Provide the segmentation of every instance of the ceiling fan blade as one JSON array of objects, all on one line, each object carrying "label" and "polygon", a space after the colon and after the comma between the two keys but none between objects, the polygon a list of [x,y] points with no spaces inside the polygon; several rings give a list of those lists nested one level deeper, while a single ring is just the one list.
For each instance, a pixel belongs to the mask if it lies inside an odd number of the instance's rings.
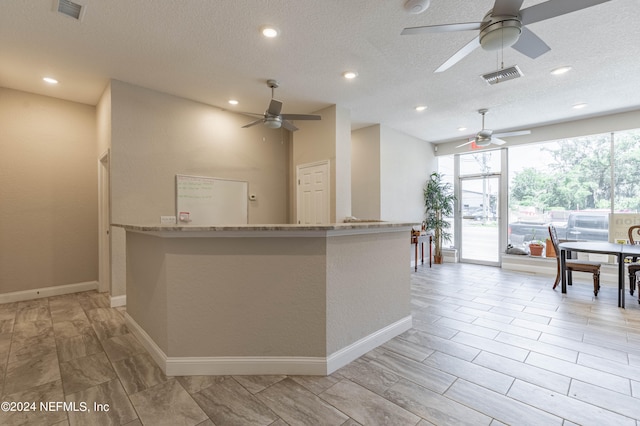
[{"label": "ceiling fan blade", "polygon": [[457,146],[456,148],[458,148],[471,144],[475,142],[475,139],[471,139],[471,140],[467,142]]},{"label": "ceiling fan blade", "polygon": [[533,23],[538,22],[558,16],[594,6],[603,3],[610,1],[611,0],[582,0],[578,1],[556,0],[549,0],[549,1],[526,8],[520,11],[521,21],[524,26]]},{"label": "ceiling fan blade", "polygon": [[283,127],[288,130],[293,132],[294,131],[299,130],[297,127],[290,122],[286,120],[283,119],[282,122],[282,127]]},{"label": "ceiling fan blade", "polygon": [[270,115],[275,116],[279,116],[282,108],[282,102],[274,99],[271,99],[267,112]]},{"label": "ceiling fan blade", "polygon": [[512,47],[516,50],[533,59],[534,59],[551,50],[549,46],[533,32],[526,27],[522,27],[520,36],[517,42]]},{"label": "ceiling fan blade", "polygon": [[503,140],[495,137],[492,137],[490,141],[490,143],[497,145],[502,145],[506,143],[507,142]]},{"label": "ceiling fan blade", "polygon": [[247,128],[263,122],[265,120],[263,119],[259,119],[242,126],[242,128]]},{"label": "ceiling fan blade", "polygon": [[523,2],[523,0],[496,0],[493,7],[492,11],[492,15],[497,16],[517,16],[519,12]]},{"label": "ceiling fan blade", "polygon": [[413,27],[404,28],[400,35],[415,35],[429,33],[433,33],[452,32],[474,30],[479,30],[481,26],[481,22],[471,22],[469,23],[459,23]]},{"label": "ceiling fan blade", "polygon": [[479,35],[478,35],[462,48],[452,56],[435,71],[437,73],[442,72],[454,65],[468,55],[474,50],[480,46]]},{"label": "ceiling fan blade", "polygon": [[263,114],[248,112],[246,112],[240,111],[236,113],[244,115],[251,117],[264,117],[264,114]]},{"label": "ceiling fan blade", "polygon": [[526,135],[531,134],[531,130],[522,130],[524,131],[520,131],[508,132],[498,133],[492,136],[501,138],[502,137],[509,137]]},{"label": "ceiling fan blade", "polygon": [[281,114],[281,118],[283,119],[294,120],[321,120],[321,116],[320,115],[298,114]]}]

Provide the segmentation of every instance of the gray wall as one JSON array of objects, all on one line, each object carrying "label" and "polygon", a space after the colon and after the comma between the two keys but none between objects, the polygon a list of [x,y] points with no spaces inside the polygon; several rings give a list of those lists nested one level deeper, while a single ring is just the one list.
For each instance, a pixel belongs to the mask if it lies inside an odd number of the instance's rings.
[{"label": "gray wall", "polygon": [[[256,126],[246,129],[242,128],[251,118],[185,99],[118,81],[112,79],[110,89],[103,96],[102,104],[110,103],[110,119],[105,115],[104,121],[110,121],[111,169],[111,222],[130,224],[159,224],[161,215],[175,215],[175,174],[181,174],[214,177],[249,181],[249,192],[257,194],[257,200],[249,202],[249,223],[288,223],[289,187],[289,142],[285,131]],[[126,270],[125,261],[126,256],[124,230],[117,227],[112,229],[112,275],[111,296],[125,295]]]},{"label": "gray wall", "polygon": [[95,107],[8,89],[0,88],[0,293],[4,293],[94,281],[98,280],[97,243],[97,171]]}]

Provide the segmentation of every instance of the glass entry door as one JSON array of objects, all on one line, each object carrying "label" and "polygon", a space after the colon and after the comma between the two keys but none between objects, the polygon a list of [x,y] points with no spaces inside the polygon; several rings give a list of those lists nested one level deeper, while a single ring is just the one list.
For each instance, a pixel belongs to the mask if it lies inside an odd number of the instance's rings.
[{"label": "glass entry door", "polygon": [[499,197],[500,189],[500,174],[488,176],[460,177],[459,204],[461,211],[459,242],[460,252],[460,261],[465,262],[492,265],[499,265],[500,259],[500,215]]}]

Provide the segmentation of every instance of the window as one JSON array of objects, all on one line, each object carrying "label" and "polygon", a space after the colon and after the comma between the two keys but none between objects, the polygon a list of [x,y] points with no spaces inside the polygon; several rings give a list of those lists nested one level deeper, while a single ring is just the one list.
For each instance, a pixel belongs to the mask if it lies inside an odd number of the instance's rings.
[{"label": "window", "polygon": [[543,143],[509,148],[509,242],[515,245],[526,244],[537,231],[538,239],[546,234],[546,228],[550,223],[555,225],[560,238],[605,241],[609,241],[609,212],[637,212],[640,207],[640,194],[637,190],[640,174],[640,130],[567,139]]},{"label": "window", "polygon": [[[560,238],[606,241],[623,237],[623,231],[616,231],[615,235],[609,236],[609,213],[640,213],[640,129],[631,130],[524,145],[508,147],[508,242],[517,246],[525,245],[532,239],[546,239],[548,224],[556,226]],[[461,176],[490,174],[500,171],[497,151],[484,150],[457,156],[460,160],[459,168]],[[439,171],[453,181],[454,163],[456,156],[438,156]],[[463,200],[462,211],[471,217],[476,204],[473,199]],[[628,223],[640,221],[640,215],[629,219],[621,220],[620,229],[628,227]]]}]

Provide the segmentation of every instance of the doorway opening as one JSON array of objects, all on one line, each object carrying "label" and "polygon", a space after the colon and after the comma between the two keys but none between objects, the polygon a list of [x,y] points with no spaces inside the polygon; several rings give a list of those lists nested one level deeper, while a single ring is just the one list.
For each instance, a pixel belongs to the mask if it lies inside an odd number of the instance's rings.
[{"label": "doorway opening", "polygon": [[498,150],[485,150],[456,155],[454,167],[455,189],[458,201],[455,220],[455,246],[459,249],[459,262],[474,263],[495,266],[501,266],[501,254],[505,248],[506,227],[503,218],[507,217],[507,202],[506,161],[507,149]]}]

